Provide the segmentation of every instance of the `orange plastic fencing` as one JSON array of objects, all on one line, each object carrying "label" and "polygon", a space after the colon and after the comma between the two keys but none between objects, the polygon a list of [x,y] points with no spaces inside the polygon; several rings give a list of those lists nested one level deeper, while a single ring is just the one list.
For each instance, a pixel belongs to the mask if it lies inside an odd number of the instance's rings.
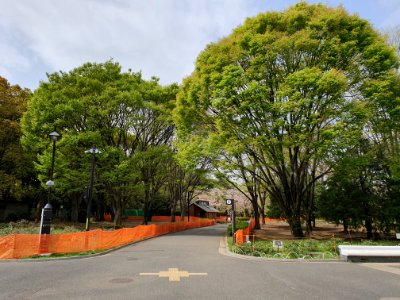
[{"label": "orange plastic fencing", "polygon": [[236,244],[240,244],[238,245],[245,243],[246,239],[246,235],[250,235],[255,225],[255,220],[253,219],[251,219],[248,227],[236,231],[235,234],[235,238]]},{"label": "orange plastic fencing", "polygon": [[[153,216],[151,220],[153,222],[171,222],[171,216]],[[127,216],[126,219],[132,221],[143,221],[145,217],[141,216]],[[105,216],[104,214],[104,220],[108,221],[112,221],[112,217],[110,214],[106,214]],[[189,217],[189,221],[203,220],[202,219],[202,218],[191,216]],[[181,219],[181,217],[180,216],[176,216],[175,219],[176,221],[180,221]],[[187,221],[187,216],[183,219],[186,221]],[[224,219],[226,218],[224,217],[223,217]]]},{"label": "orange plastic fencing", "polygon": [[[250,236],[255,226],[255,220],[253,219],[251,219],[249,225],[249,226],[244,229],[237,230],[235,234],[236,240],[236,244],[242,244],[246,242],[246,236]],[[266,217],[265,222],[274,222],[282,220],[280,219],[273,219],[267,218]],[[261,223],[261,219],[260,217],[260,221]]]},{"label": "orange plastic fencing", "polygon": [[113,231],[93,230],[85,232],[76,233],[40,235],[41,234],[12,234],[0,238],[0,259],[11,259],[29,257],[42,254],[51,253],[63,253],[84,252],[94,250],[101,250],[113,248],[119,246],[133,242],[169,233],[195,228],[210,226],[215,224],[215,220],[208,220],[204,219],[198,220],[192,220],[190,217],[190,222],[184,222],[144,225],[142,225],[132,228],[125,228]]}]

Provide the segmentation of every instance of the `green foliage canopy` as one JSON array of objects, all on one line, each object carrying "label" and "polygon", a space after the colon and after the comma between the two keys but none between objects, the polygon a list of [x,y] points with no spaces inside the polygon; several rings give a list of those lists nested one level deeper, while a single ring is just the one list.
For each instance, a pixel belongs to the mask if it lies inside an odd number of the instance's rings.
[{"label": "green foliage canopy", "polygon": [[214,44],[209,45],[198,57],[195,72],[184,81],[178,100],[176,116],[182,148],[190,156],[208,155],[218,160],[223,155],[241,155],[243,160],[252,161],[262,170],[262,177],[272,198],[276,199],[287,217],[294,235],[301,236],[300,218],[303,205],[312,195],[313,184],[325,174],[346,149],[357,143],[369,112],[367,90],[371,85],[388,80],[397,66],[397,59],[395,54],[368,22],[348,13],[342,8],[330,8],[321,4],[311,5],[302,2],[283,12],[271,12],[249,19],[229,36]]},{"label": "green foliage canopy", "polygon": [[0,200],[19,200],[30,195],[31,184],[34,184],[34,172],[32,172],[32,164],[29,155],[23,152],[20,142],[21,133],[20,122],[23,113],[25,112],[27,103],[31,95],[30,91],[23,89],[18,86],[13,86],[4,78],[0,76]]},{"label": "green foliage canopy", "polygon": [[173,132],[173,125],[168,113],[173,105],[177,89],[176,85],[161,87],[156,78],[149,81],[142,80],[140,73],[122,72],[119,64],[110,61],[100,64],[87,63],[67,73],[59,72],[48,75],[48,82],[42,82],[32,97],[22,121],[24,135],[22,142],[26,150],[37,153],[36,168],[39,173],[39,178],[43,185],[48,180],[51,162],[51,149],[48,134],[56,128],[63,136],[57,144],[56,165],[54,174],[56,191],[63,195],[64,202],[73,199],[78,207],[85,186],[88,185],[91,159],[83,152],[95,145],[104,152],[97,157],[96,188],[101,195],[109,201],[114,210],[119,223],[124,207],[132,197],[132,193],[139,191],[133,185],[144,180],[141,176],[141,169],[137,162],[142,153],[162,146],[169,142]]}]

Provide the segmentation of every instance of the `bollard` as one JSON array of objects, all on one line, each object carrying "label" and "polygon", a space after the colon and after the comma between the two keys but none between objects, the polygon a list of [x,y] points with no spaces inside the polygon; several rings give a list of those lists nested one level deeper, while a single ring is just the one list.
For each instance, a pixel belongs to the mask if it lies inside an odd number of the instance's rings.
[{"label": "bollard", "polygon": [[40,234],[50,234],[51,225],[52,217],[52,207],[50,203],[47,203],[43,209],[42,210],[40,226]]}]

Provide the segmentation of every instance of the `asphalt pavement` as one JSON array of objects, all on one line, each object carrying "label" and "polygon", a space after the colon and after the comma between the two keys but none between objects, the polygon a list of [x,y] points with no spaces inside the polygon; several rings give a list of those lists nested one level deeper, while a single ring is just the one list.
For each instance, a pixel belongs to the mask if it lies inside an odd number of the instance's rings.
[{"label": "asphalt pavement", "polygon": [[363,299],[400,299],[400,264],[360,264],[340,262],[270,261],[263,259],[251,259],[227,253],[223,238],[227,225],[217,225],[167,235],[130,245],[104,255],[77,259],[42,261],[0,261],[0,299],[157,299],[161,300],[200,299]]}]

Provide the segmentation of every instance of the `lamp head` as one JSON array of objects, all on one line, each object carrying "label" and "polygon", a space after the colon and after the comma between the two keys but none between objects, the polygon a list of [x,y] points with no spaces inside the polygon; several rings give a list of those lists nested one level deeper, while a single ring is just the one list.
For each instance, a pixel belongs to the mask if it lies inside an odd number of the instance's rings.
[{"label": "lamp head", "polygon": [[51,140],[56,141],[59,139],[60,135],[58,132],[54,131],[50,133],[49,136]]},{"label": "lamp head", "polygon": [[46,182],[46,186],[51,187],[55,186],[54,185],[54,181],[50,180]]}]

